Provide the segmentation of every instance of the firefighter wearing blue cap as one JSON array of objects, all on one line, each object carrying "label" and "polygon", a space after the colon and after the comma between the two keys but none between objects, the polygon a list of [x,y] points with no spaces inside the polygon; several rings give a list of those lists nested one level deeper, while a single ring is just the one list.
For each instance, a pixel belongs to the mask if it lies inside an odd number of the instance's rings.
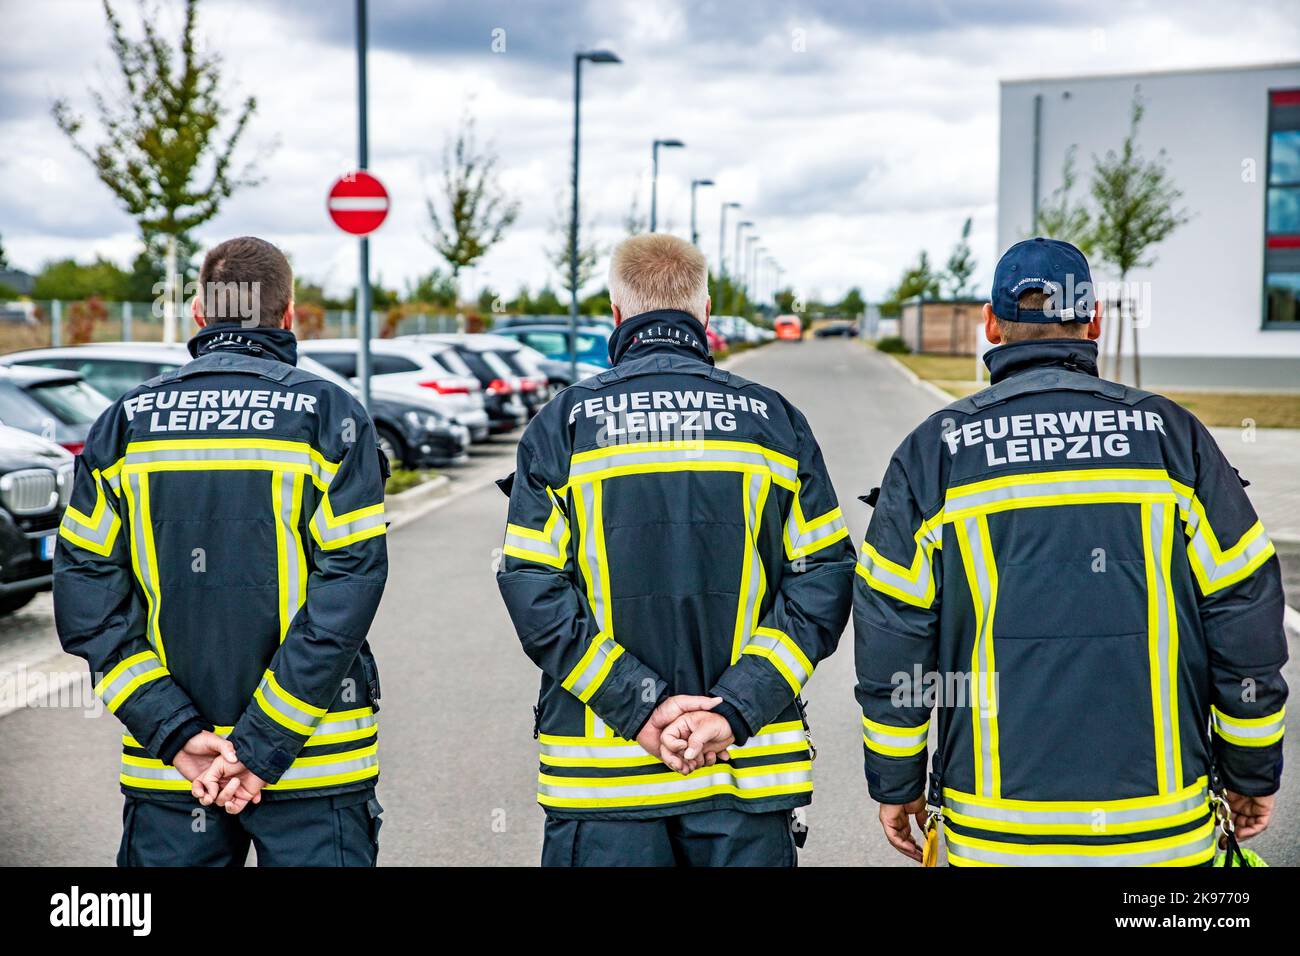
[{"label": "firefighter wearing blue cap", "polygon": [[[868,785],[890,844],[914,859],[933,861],[940,829],[953,865],[1200,865],[1266,828],[1280,783],[1286,687],[1280,672],[1287,658],[1279,562],[1235,471],[1196,417],[1164,397],[1098,378],[1097,358],[1102,316],[1084,254],[1066,242],[1037,238],[1012,245],[996,267],[991,299],[983,308],[992,386],[936,412],[901,444],[873,496],[874,511],[857,566],[854,607],[856,658]],[[912,829],[913,818],[925,833],[925,855]]]}]

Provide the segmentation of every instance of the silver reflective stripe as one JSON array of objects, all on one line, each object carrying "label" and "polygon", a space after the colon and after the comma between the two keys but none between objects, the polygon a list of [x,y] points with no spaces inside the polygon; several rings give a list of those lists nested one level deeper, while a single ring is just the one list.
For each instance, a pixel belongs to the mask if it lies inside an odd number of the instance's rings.
[{"label": "silver reflective stripe", "polygon": [[970,558],[974,570],[977,598],[980,604],[975,639],[976,672],[971,680],[975,695],[973,717],[979,727],[979,750],[975,757],[980,762],[981,796],[996,797],[995,780],[996,756],[992,737],[997,733],[996,718],[997,713],[996,684],[992,679],[993,671],[992,665],[993,617],[995,613],[992,579],[995,570],[988,567],[985,560],[982,527],[979,518],[968,518],[960,522],[963,544]]},{"label": "silver reflective stripe", "polygon": [[873,579],[922,601],[926,600],[930,588],[932,575],[931,557],[926,546],[938,538],[933,529],[917,544],[920,555],[919,572],[915,581],[896,573],[888,567],[876,561],[868,549],[864,548],[858,562],[863,571]]},{"label": "silver reflective stripe", "polygon": [[793,507],[786,524],[786,533],[791,545],[791,550],[797,553],[833,535],[846,528],[846,523],[842,516],[838,516],[822,525],[809,531],[800,532]]},{"label": "silver reflective stripe", "polygon": [[1108,809],[1105,801],[1099,801],[1096,808],[1087,810],[1031,809],[986,806],[968,802],[952,791],[944,791],[944,806],[953,811],[978,820],[1002,823],[1078,826],[1094,827],[1101,821],[1099,832],[1104,832],[1105,824],[1122,824],[1164,820],[1207,805],[1209,791],[1203,786],[1200,790],[1172,803],[1134,808]]},{"label": "silver reflective stripe", "polygon": [[106,702],[111,702],[118,694],[122,692],[131,681],[149,672],[160,668],[160,662],[156,655],[151,654],[149,658],[132,665],[117,676],[111,684],[101,690],[100,697]]},{"label": "silver reflective stripe", "polygon": [[301,607],[302,586],[299,545],[296,530],[296,515],[294,507],[294,494],[297,477],[295,472],[284,471],[273,473],[272,480],[279,483],[281,534],[284,542],[286,577],[280,584],[287,596],[286,619],[281,622],[281,641],[285,635],[291,622]]},{"label": "silver reflective stripe", "polygon": [[547,524],[551,527],[548,540],[515,533],[512,529],[516,526],[508,524],[505,542],[506,547],[510,547],[547,556],[557,560],[565,557],[563,547],[564,538],[568,532],[568,524],[563,512],[556,503],[552,502],[552,512]]},{"label": "silver reflective stripe", "polygon": [[1148,506],[1148,558],[1153,574],[1149,587],[1148,601],[1155,613],[1156,633],[1152,636],[1155,646],[1156,686],[1159,692],[1155,705],[1160,734],[1161,749],[1157,756],[1161,793],[1173,793],[1182,786],[1178,778],[1174,736],[1176,721],[1174,690],[1171,685],[1172,643],[1176,628],[1169,615],[1167,568],[1168,557],[1164,545],[1172,510],[1169,505],[1156,503]]},{"label": "silver reflective stripe", "polygon": [[316,726],[314,736],[322,736],[349,732],[368,728],[377,725],[377,717],[373,713],[362,716],[343,720],[329,721],[327,716],[327,721]]},{"label": "silver reflective stripe", "polygon": [[576,483],[588,476],[613,468],[659,465],[679,465],[700,462],[720,464],[733,464],[743,468],[769,471],[790,484],[798,480],[797,470],[776,457],[767,455],[757,448],[717,449],[688,446],[666,449],[636,450],[636,445],[623,446],[628,450],[619,450],[571,463],[569,478]]},{"label": "silver reflective stripe", "polygon": [[761,474],[743,475],[742,486],[746,523],[745,533],[747,554],[742,560],[742,579],[737,611],[739,631],[734,648],[739,652],[752,641],[755,627],[760,593],[765,585],[765,571],[758,546],[759,522],[761,516],[758,508],[762,491],[767,478]]},{"label": "silver reflective stripe", "polygon": [[[293,765],[283,774],[277,783],[282,785],[285,781],[298,780],[306,780],[349,773],[365,769],[378,764],[378,753],[372,753],[365,756],[353,759],[342,759],[334,763],[324,763],[301,766]],[[341,758],[348,758],[347,753],[337,755]]]},{"label": "silver reflective stripe", "polygon": [[949,833],[947,841],[950,855],[978,862],[1029,867],[1060,866],[1114,867],[1148,865],[1176,860],[1202,853],[1213,847],[1216,832],[1213,827],[1209,827],[1204,835],[1185,843],[1151,849],[1143,849],[1099,855],[1069,852],[1069,845],[1060,846],[1061,852],[1043,853],[1009,852],[957,843]]},{"label": "silver reflective stripe", "polygon": [[131,450],[129,445],[125,458],[125,467],[170,462],[207,461],[234,461],[267,462],[305,466],[321,483],[328,484],[334,473],[324,469],[318,460],[306,451],[253,447],[239,448],[172,448],[157,450]]},{"label": "silver reflective stripe", "polygon": [[258,688],[267,704],[273,708],[283,716],[299,724],[312,728],[322,719],[322,715],[305,712],[279,695],[275,688],[269,681],[268,677],[264,675]]},{"label": "silver reflective stripe", "polygon": [[1189,512],[1191,522],[1195,522],[1195,529],[1189,541],[1189,545],[1196,553],[1211,585],[1220,579],[1226,578],[1240,571],[1271,547],[1271,540],[1261,530],[1239,554],[1233,558],[1220,562],[1216,559],[1214,550],[1208,538],[1206,530],[1195,512]]},{"label": "silver reflective stripe", "polygon": [[350,536],[385,524],[386,516],[382,508],[378,512],[331,527],[327,525],[324,513],[324,498],[312,518],[311,525],[320,541],[326,546],[332,543],[338,542]]},{"label": "silver reflective stripe", "polygon": [[148,474],[133,473],[126,476],[127,485],[130,496],[131,545],[138,568],[137,578],[148,599],[147,637],[155,651],[163,661],[159,628],[159,614],[160,596],[153,586],[153,570],[146,541],[146,501],[148,494]]},{"label": "silver reflective stripe", "polygon": [[592,609],[598,628],[602,631],[606,629],[607,612],[606,603],[607,599],[603,563],[599,554],[598,525],[602,518],[598,511],[597,497],[598,493],[597,483],[587,483],[579,489],[582,501],[582,546],[587,558],[588,590]]},{"label": "silver reflective stripe", "polygon": [[[566,744],[551,743],[544,740],[540,744],[540,754],[552,757],[597,760],[601,759],[652,758],[649,754],[636,742],[624,742],[606,745]],[[751,737],[744,745],[728,747],[728,751],[732,758],[744,758],[746,751],[775,746],[806,745],[807,738],[804,732],[800,729],[765,733]]]},{"label": "silver reflective stripe", "polygon": [[800,660],[780,640],[761,633],[753,635],[749,640],[747,646],[761,647],[778,657],[786,666],[794,677],[801,688],[812,675],[806,670]]},{"label": "silver reflective stripe", "polygon": [[873,728],[868,724],[864,722],[864,736],[872,742],[887,747],[904,749],[917,747],[923,745],[927,742],[930,722],[927,720],[925,724],[916,728],[902,727],[896,728],[901,732],[896,734],[882,732]]},{"label": "silver reflective stripe", "polygon": [[728,751],[733,758],[745,756],[745,751],[757,748],[775,746],[795,744],[796,743],[806,745],[808,741],[807,734],[801,729],[765,733],[750,737],[744,745],[728,747]]},{"label": "silver reflective stripe", "polygon": [[182,781],[187,780],[180,772],[169,766],[145,767],[129,764],[123,761],[121,765],[121,771],[123,775],[155,780],[177,780]]},{"label": "silver reflective stripe", "polygon": [[580,675],[569,687],[570,692],[584,701],[589,690],[593,688],[610,656],[616,652],[618,646],[614,640],[607,635],[598,635],[595,639],[599,644]]},{"label": "silver reflective stripe", "polygon": [[96,507],[101,507],[101,512],[97,524],[92,525],[77,518],[70,507],[65,510],[62,526],[89,542],[102,547],[106,545],[118,515],[108,500],[101,483],[102,479],[96,478]]},{"label": "silver reflective stripe", "polygon": [[724,766],[704,774],[652,783],[593,787],[582,785],[590,782],[590,778],[574,778],[575,785],[571,786],[539,781],[539,794],[547,796],[581,799],[617,798],[685,794],[718,786],[733,786],[742,791],[811,783],[812,775],[810,768],[767,774],[741,776],[733,774],[729,768]]},{"label": "silver reflective stripe", "polygon": [[1132,493],[1173,495],[1173,488],[1167,477],[1146,479],[1124,478],[1053,481],[1038,482],[998,487],[963,495],[960,486],[949,491],[945,510],[959,512],[1009,500],[1049,496],[1070,495]]},{"label": "silver reflective stripe", "polygon": [[1264,723],[1254,724],[1241,723],[1241,719],[1234,718],[1223,713],[1216,708],[1211,709],[1211,718],[1215,729],[1221,733],[1240,738],[1251,739],[1265,738],[1275,734],[1284,728],[1284,712],[1280,712]]}]

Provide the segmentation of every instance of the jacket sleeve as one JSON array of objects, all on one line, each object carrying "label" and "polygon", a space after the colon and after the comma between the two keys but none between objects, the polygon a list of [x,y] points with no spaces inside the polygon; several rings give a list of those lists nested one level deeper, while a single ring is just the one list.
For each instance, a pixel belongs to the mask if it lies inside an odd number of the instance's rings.
[{"label": "jacket sleeve", "polygon": [[[559,445],[540,432],[550,422],[540,417],[530,425],[518,447],[516,469],[511,490],[506,536],[496,581],[525,652],[538,667],[586,705],[625,739],[635,739],[668,686],[657,674],[618,644],[611,634],[611,609],[607,596],[591,583],[602,579],[603,544],[598,535],[583,543],[588,585],[587,594],[578,585],[572,516],[568,513],[569,501],[556,489],[566,484],[567,458],[561,466]],[[588,512],[600,507],[599,500],[586,504],[579,489],[571,504]],[[601,515],[588,513],[586,523],[598,528]]]},{"label": "jacket sleeve", "polygon": [[96,423],[76,464],[71,495],[59,530],[54,562],[54,607],[57,633],[64,650],[86,660],[96,681],[95,692],[141,745],[169,765],[189,737],[213,726],[202,718],[186,692],[175,682],[150,638],[151,618],[140,589],[135,586],[128,511],[121,496],[120,463],[102,424],[118,411],[116,404]]},{"label": "jacket sleeve", "polygon": [[1238,477],[1210,435],[1198,422],[1194,432],[1196,476],[1190,498],[1183,501],[1188,557],[1196,582],[1200,617],[1208,645],[1211,674],[1211,719],[1213,754],[1222,783],[1234,792],[1254,796],[1272,794],[1280,787],[1285,708],[1288,689],[1281,673],[1288,656],[1284,625],[1284,604],[1279,561]]},{"label": "jacket sleeve", "polygon": [[241,763],[271,784],[286,771],[333,703],[365,640],[382,596],[388,572],[383,465],[370,418],[357,404],[350,413],[356,428],[354,440],[344,445],[343,456],[322,489],[303,544],[310,551],[312,568],[306,579],[304,603],[288,625],[281,644],[230,737]]},{"label": "jacket sleeve", "polygon": [[[798,476],[787,514],[782,515],[783,561],[774,600],[743,646],[738,660],[724,672],[709,693],[724,699],[718,710],[730,718],[738,745],[778,717],[800,693],[818,663],[835,652],[850,612],[854,555],[847,528],[819,448],[806,422],[798,415],[795,425],[799,430]],[[734,708],[747,726],[737,729],[726,708]],[[757,503],[746,501],[747,509]]]},{"label": "jacket sleeve", "polygon": [[880,803],[901,804],[910,802],[925,793],[928,735],[932,713],[919,687],[913,687],[914,673],[932,673],[937,667],[942,562],[935,560],[934,550],[942,546],[942,507],[935,505],[927,514],[897,454],[884,475],[856,570],[854,609],[857,697],[862,709],[866,776],[871,797]]}]

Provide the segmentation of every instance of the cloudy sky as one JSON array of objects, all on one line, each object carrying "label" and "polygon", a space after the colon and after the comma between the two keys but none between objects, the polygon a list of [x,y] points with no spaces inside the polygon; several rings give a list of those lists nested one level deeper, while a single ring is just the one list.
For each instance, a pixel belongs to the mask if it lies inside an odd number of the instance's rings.
[{"label": "cloudy sky", "polygon": [[[987,284],[994,258],[999,79],[1273,62],[1296,58],[1300,37],[1293,1],[1149,0],[915,0],[893,3],[840,0],[370,0],[370,164],[394,198],[390,218],[372,240],[372,266],[387,286],[397,286],[438,264],[429,244],[423,197],[433,190],[443,141],[467,111],[499,152],[502,186],[522,203],[518,223],[467,278],[465,292],[555,283],[546,253],[569,172],[573,50],[606,46],[622,56],[624,65],[587,67],[584,77],[582,170],[584,214],[605,244],[618,239],[634,195],[647,210],[651,139],[680,137],[688,148],[661,153],[660,227],[688,234],[690,178],[713,178],[718,186],[700,192],[699,229],[711,263],[717,259],[719,201],[734,200],[803,295],[832,297],[855,285],[878,298],[922,247],[942,263],[969,215],[980,286]],[[221,53],[231,98],[253,94],[259,102],[242,154],[260,155],[261,185],[238,194],[195,235],[205,245],[238,233],[260,234],[287,249],[299,273],[341,294],[355,283],[357,244],[329,224],[323,203],[328,186],[356,160],[355,59],[351,0],[204,0],[199,24],[206,45]],[[86,110],[89,90],[115,88],[104,17],[96,0],[0,0],[8,35],[0,88],[0,232],[11,263],[29,270],[54,257],[105,255],[127,266],[139,247],[135,226],[55,127],[48,108],[57,95]],[[155,0],[163,27],[178,24],[179,0]],[[139,23],[135,0],[115,0],[131,29]]]}]

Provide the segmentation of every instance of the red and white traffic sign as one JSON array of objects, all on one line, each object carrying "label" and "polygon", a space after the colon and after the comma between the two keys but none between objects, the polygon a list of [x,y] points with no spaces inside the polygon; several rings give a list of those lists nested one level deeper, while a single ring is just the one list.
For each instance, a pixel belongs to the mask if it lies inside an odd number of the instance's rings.
[{"label": "red and white traffic sign", "polygon": [[389,207],[389,197],[385,188],[379,180],[365,171],[357,171],[342,176],[334,183],[329,192],[327,206],[330,217],[341,230],[354,235],[365,236],[377,229],[386,218]]}]

